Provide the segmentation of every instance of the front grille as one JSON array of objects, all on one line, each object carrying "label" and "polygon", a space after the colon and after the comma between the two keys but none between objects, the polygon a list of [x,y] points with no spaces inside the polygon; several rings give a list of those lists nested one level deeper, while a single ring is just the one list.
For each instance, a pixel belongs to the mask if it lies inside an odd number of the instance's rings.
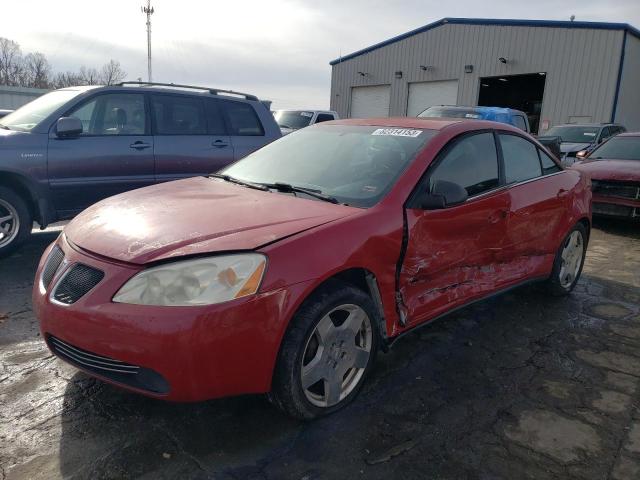
[{"label": "front grille", "polygon": [[66,304],[73,304],[88,292],[104,278],[104,272],[83,264],[75,264],[64,276],[56,288],[53,297],[57,301]]},{"label": "front grille", "polygon": [[61,264],[64,259],[64,254],[58,246],[54,246],[47,259],[42,273],[42,282],[45,289],[48,288],[57,271]]},{"label": "front grille", "polygon": [[592,182],[592,189],[593,193],[598,195],[632,199],[640,199],[640,185],[628,184],[613,182],[598,181],[594,180]]},{"label": "front grille", "polygon": [[593,202],[593,213],[597,215],[602,215],[633,218],[638,217],[639,213],[636,208],[622,205],[618,205],[603,203]]},{"label": "front grille", "polygon": [[107,357],[95,354],[70,344],[52,335],[47,335],[48,344],[53,353],[73,365],[117,383],[158,394],[165,394],[169,392],[169,385],[162,375],[150,369],[131,364]]}]

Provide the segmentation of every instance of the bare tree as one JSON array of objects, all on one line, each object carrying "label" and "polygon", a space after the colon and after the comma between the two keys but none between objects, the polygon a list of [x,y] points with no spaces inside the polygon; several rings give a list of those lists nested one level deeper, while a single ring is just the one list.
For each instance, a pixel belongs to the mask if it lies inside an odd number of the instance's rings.
[{"label": "bare tree", "polygon": [[112,85],[123,81],[126,77],[126,73],[121,67],[119,62],[115,60],[111,59],[108,63],[103,66],[101,72],[101,83],[105,85]]},{"label": "bare tree", "polygon": [[81,79],[82,85],[96,85],[100,84],[100,75],[97,69],[93,68],[88,68],[82,65],[78,74]]},{"label": "bare tree", "polygon": [[18,43],[0,36],[0,84],[12,86],[18,86],[20,83],[20,78],[22,74],[22,57],[20,48]]},{"label": "bare tree", "polygon": [[79,73],[69,71],[65,72],[61,72],[56,74],[54,78],[52,83],[55,88],[63,88],[72,86],[76,86],[84,84],[83,80]]},{"label": "bare tree", "polygon": [[50,82],[51,67],[44,54],[38,52],[28,54],[24,57],[23,66],[23,78],[22,85],[24,86],[36,88],[49,88]]}]

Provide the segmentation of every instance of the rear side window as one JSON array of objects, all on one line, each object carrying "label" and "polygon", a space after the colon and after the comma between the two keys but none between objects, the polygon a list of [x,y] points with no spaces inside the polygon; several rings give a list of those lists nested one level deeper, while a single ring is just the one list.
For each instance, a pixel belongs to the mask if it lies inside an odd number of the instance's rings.
[{"label": "rear side window", "polygon": [[201,135],[206,133],[206,125],[203,105],[201,99],[184,96],[160,95],[153,95],[152,98],[153,111],[157,134],[166,135]]},{"label": "rear side window", "polygon": [[541,176],[542,172],[536,146],[523,138],[515,135],[498,134],[503,154],[505,173],[505,179],[507,184],[519,182]]},{"label": "rear side window", "polygon": [[543,173],[545,175],[561,171],[561,168],[542,150],[538,149],[541,161]]},{"label": "rear side window", "polygon": [[226,116],[229,126],[231,135],[242,136],[260,136],[264,135],[264,131],[257,115],[253,108],[250,104],[241,102],[222,100],[220,104]]},{"label": "rear side window", "polygon": [[492,133],[482,133],[464,137],[456,142],[445,154],[430,177],[430,192],[436,180],[443,180],[456,183],[466,189],[469,196],[476,195],[495,188],[499,185],[498,160],[494,138]]},{"label": "rear side window", "polygon": [[513,117],[514,123],[514,125],[518,128],[526,132],[527,130],[525,119],[520,115],[516,115]]},{"label": "rear side window", "polygon": [[314,123],[317,123],[334,120],[334,116],[330,114],[327,114],[321,113],[317,115],[316,122]]},{"label": "rear side window", "polygon": [[208,128],[208,133],[212,135],[227,135],[227,131],[222,114],[219,104],[218,100],[206,100],[206,108]]}]

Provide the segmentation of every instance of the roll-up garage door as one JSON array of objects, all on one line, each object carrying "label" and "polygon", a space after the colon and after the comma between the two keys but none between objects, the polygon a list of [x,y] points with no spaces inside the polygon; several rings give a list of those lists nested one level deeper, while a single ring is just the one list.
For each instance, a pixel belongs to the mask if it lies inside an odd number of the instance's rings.
[{"label": "roll-up garage door", "polygon": [[352,87],[350,118],[356,118],[389,117],[390,93],[390,85],[377,85],[379,86]]},{"label": "roll-up garage door", "polygon": [[457,105],[458,80],[448,80],[446,81],[437,81],[413,83],[409,83],[409,88],[407,116],[415,117],[427,108],[436,105]]}]

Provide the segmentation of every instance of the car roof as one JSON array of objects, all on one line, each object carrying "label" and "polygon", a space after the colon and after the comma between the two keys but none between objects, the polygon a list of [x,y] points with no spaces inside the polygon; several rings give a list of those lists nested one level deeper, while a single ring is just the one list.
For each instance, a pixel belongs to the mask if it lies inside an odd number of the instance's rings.
[{"label": "car roof", "polygon": [[622,125],[607,122],[604,122],[600,123],[585,123],[567,124],[563,124],[555,125],[551,128],[558,127],[595,127],[616,126],[620,126]]},{"label": "car roof", "polygon": [[522,130],[515,128],[508,124],[484,120],[440,117],[435,118],[423,117],[385,117],[383,118],[349,119],[336,120],[328,122],[323,122],[323,125],[331,124],[334,125],[350,125],[373,126],[403,128],[413,128],[435,130],[441,130],[449,126],[463,123],[467,124],[470,130],[474,129],[489,128],[498,128],[523,133]]},{"label": "car roof", "polygon": [[465,110],[470,109],[481,112],[511,113],[511,112],[524,113],[523,111],[515,109],[505,107],[487,106],[475,106],[453,105],[436,105],[428,108],[439,107],[444,107],[455,110]]},{"label": "car roof", "polygon": [[616,135],[616,137],[640,137],[640,132],[627,132],[623,133]]}]

